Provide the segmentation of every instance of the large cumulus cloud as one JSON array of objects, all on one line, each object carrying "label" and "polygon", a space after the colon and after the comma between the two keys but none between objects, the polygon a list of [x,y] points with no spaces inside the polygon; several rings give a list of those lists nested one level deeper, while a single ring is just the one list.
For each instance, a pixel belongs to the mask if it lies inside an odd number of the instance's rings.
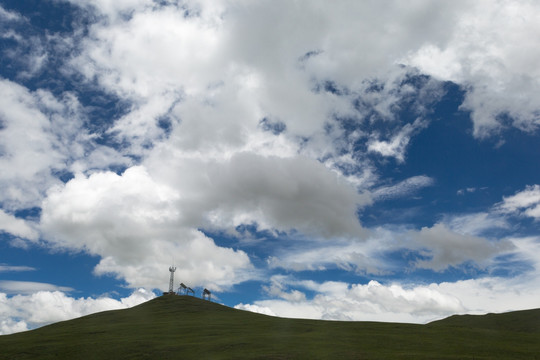
[{"label": "large cumulus cloud", "polygon": [[[201,285],[226,286],[247,279],[246,271],[251,269],[250,261],[243,251],[219,247],[197,228],[202,227],[233,230],[237,225],[256,223],[262,229],[297,230],[323,237],[362,237],[364,232],[355,215],[358,206],[369,201],[369,197],[360,196],[353,187],[319,163],[302,157],[285,159],[241,153],[221,162],[175,158],[163,171],[156,170],[156,179],[142,166],[130,168],[120,175],[110,172],[98,172],[89,176],[79,175],[65,185],[52,188],[43,204],[41,226],[54,246],[84,250],[103,258],[96,268],[97,273],[111,272],[125,278],[131,286],[159,286],[162,282],[160,270],[173,260],[179,264],[179,276]],[[249,277],[257,277],[256,271]]]},{"label": "large cumulus cloud", "polygon": [[193,284],[211,286],[231,285],[242,279],[241,272],[252,268],[245,252],[219,247],[209,238],[186,222],[181,208],[177,207],[176,202],[184,195],[173,188],[155,182],[141,166],[129,169],[120,176],[110,172],[96,173],[88,177],[78,176],[64,186],[52,189],[43,205],[41,225],[55,247],[87,251],[102,258],[95,270],[96,274],[111,273],[125,280],[132,287],[140,286],[162,288],[162,271],[172,262],[181,265],[177,276],[188,280]]}]

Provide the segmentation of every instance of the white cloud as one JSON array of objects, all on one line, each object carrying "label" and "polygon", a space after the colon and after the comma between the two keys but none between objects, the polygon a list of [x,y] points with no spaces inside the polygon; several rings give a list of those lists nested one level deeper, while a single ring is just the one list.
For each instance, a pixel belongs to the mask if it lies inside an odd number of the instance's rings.
[{"label": "white cloud", "polygon": [[[540,267],[539,239],[535,237],[509,239],[515,247],[516,261],[525,262],[532,265],[532,269],[512,277],[501,277],[489,276],[453,282],[445,282],[426,284],[415,284],[405,280],[395,280],[387,284],[371,281],[366,284],[353,284],[331,281],[321,283],[309,280],[298,280],[291,276],[272,276],[267,293],[275,297],[267,300],[256,301],[252,304],[244,304],[240,308],[249,310],[253,304],[255,312],[261,308],[268,312],[283,317],[337,320],[374,321],[424,323],[456,314],[483,314],[491,312],[502,312],[536,308],[540,294],[540,287],[537,280]],[[298,292],[307,294],[307,290],[314,294],[303,298],[289,296]]]},{"label": "white cloud", "polygon": [[489,212],[484,212],[460,215],[448,216],[445,217],[444,222],[451,230],[461,234],[466,234],[476,236],[481,236],[485,232],[497,229],[509,229],[510,226],[506,218],[495,212],[491,211]]},{"label": "white cloud", "polygon": [[42,228],[48,236],[51,246],[86,251],[102,258],[94,271],[98,274],[110,273],[126,280],[131,287],[164,288],[164,271],[173,261],[178,265],[177,278],[198,285],[217,288],[228,286],[243,280],[246,271],[251,269],[250,260],[244,252],[217,246],[213,241],[191,225],[189,218],[177,204],[186,194],[166,185],[155,182],[143,167],[132,167],[120,176],[110,172],[95,173],[88,177],[78,175],[64,186],[51,189],[44,203],[41,221]]},{"label": "white cloud", "polygon": [[18,272],[31,271],[35,271],[36,269],[32,267],[26,266],[17,266],[4,264],[0,264],[0,272]]},{"label": "white cloud", "polygon": [[281,268],[286,270],[301,271],[322,271],[335,268],[365,274],[387,274],[393,271],[393,266],[379,258],[383,249],[389,250],[392,245],[388,240],[372,234],[367,240],[361,241],[357,239],[325,241],[315,241],[299,240],[296,246],[294,245],[276,253],[267,259],[267,263],[270,268]]},{"label": "white cloud", "polygon": [[280,298],[290,302],[302,302],[306,300],[306,296],[304,293],[297,290],[294,290],[287,292],[282,284],[282,280],[287,278],[279,275],[273,275],[270,280],[271,284],[268,286],[263,286],[263,290],[270,296]]},{"label": "white cloud", "polygon": [[[91,27],[91,36],[82,41],[83,51],[81,56],[73,59],[73,66],[89,78],[96,76],[105,89],[133,102],[133,111],[117,121],[112,130],[122,139],[127,139],[133,146],[131,152],[138,154],[144,150],[143,145],[147,146],[163,135],[157,124],[157,117],[167,113],[174,103],[186,95],[204,93],[210,84],[217,82],[226,71],[219,63],[220,58],[216,52],[223,44],[219,41],[221,35],[217,30],[218,23],[214,24],[206,18],[184,16],[184,9],[171,5],[162,7],[154,6],[152,2],[145,1],[116,4],[104,1],[93,5],[107,14],[108,18]],[[125,12],[131,16],[116,16]]]},{"label": "white cloud", "polygon": [[540,185],[534,185],[532,186],[527,186],[524,190],[517,193],[515,195],[503,198],[503,202],[496,206],[496,210],[497,210],[503,213],[512,213],[524,215],[536,219],[540,219]]},{"label": "white cloud", "polygon": [[36,282],[18,281],[0,280],[0,292],[11,294],[30,294],[35,293],[41,291],[54,291],[69,292],[73,290],[73,288],[54,285],[52,284]]},{"label": "white cloud", "polygon": [[35,241],[39,238],[39,232],[35,229],[35,225],[11,215],[0,209],[0,231],[6,232],[15,236],[30,240]]},{"label": "white cloud", "polygon": [[[397,67],[395,62],[412,47],[416,48],[436,34],[445,37],[446,33],[437,29],[443,24],[448,25],[455,6],[423,4],[415,6],[404,6],[398,2],[390,6],[358,3],[337,3],[323,8],[308,1],[291,7],[289,3],[266,2],[233,4],[228,2],[189,2],[179,6],[169,3],[159,6],[150,6],[143,1],[128,6],[124,3],[114,6],[108,2],[96,3],[96,8],[108,18],[91,26],[91,36],[83,41],[81,54],[73,59],[72,65],[90,79],[96,78],[105,89],[134,102],[133,114],[129,114],[118,122],[119,136],[133,135],[133,131],[142,134],[150,141],[156,140],[156,115],[165,113],[175,105],[180,116],[184,145],[213,140],[214,132],[221,135],[217,140],[222,143],[252,133],[258,123],[264,116],[284,123],[290,138],[315,136],[335,116],[360,116],[351,103],[369,86],[365,80],[380,79],[385,83],[384,96],[369,95],[377,111],[387,117],[396,102],[414,90],[411,86],[401,86],[399,81],[408,70]],[[400,157],[411,134],[410,126],[406,126],[390,148],[392,156]],[[314,91],[318,84],[330,80],[350,90],[341,96],[325,91]],[[188,136],[194,130],[204,131],[203,136]],[[432,88],[422,96],[432,97],[436,89]],[[426,16],[419,22],[417,12]],[[212,126],[205,126],[209,115]],[[196,16],[186,16],[186,11],[190,12]],[[128,12],[131,16],[117,16]]]},{"label": "white cloud", "polygon": [[405,160],[405,152],[411,138],[414,135],[422,129],[427,127],[427,123],[421,119],[417,119],[414,123],[405,125],[388,141],[380,140],[373,138],[368,142],[368,151],[378,153],[383,156],[388,157],[394,157],[398,162],[403,163]]},{"label": "white cloud", "polygon": [[[8,80],[0,79],[0,90],[3,95],[0,99],[0,166],[3,170],[0,174],[0,186],[3,190],[0,194],[0,203],[4,209],[20,209],[39,206],[47,190],[52,186],[61,183],[54,173],[73,170],[69,167],[76,162],[79,169],[87,170],[89,166],[108,166],[112,164],[125,163],[120,156],[114,156],[103,161],[96,158],[103,147],[94,144],[91,136],[83,127],[83,112],[77,99],[73,94],[65,93],[59,98],[44,90],[30,91],[26,88]],[[26,230],[26,236],[37,237]],[[111,150],[108,155],[116,153]]]},{"label": "white cloud", "polygon": [[[458,268],[464,264],[482,269],[492,269],[496,264],[496,258],[503,255],[518,254],[519,251],[510,239],[490,239],[482,237],[483,232],[508,226],[504,219],[483,214],[472,214],[468,216],[454,217],[447,217],[444,222],[437,223],[431,227],[424,227],[419,230],[412,230],[406,226],[397,226],[391,229],[387,226],[369,230],[364,240],[352,239],[311,240],[303,239],[289,239],[289,246],[277,251],[266,259],[269,268],[299,271],[323,271],[336,268],[361,274],[378,275],[387,275],[419,269],[429,269],[440,273],[451,267]],[[410,254],[414,259],[406,265],[393,258],[395,253]],[[409,268],[404,270],[403,265]]]},{"label": "white cloud", "polygon": [[11,319],[4,319],[0,320],[0,335],[5,335],[13,333],[20,332],[28,330],[28,326],[26,322],[22,321],[19,321]]},{"label": "white cloud", "polygon": [[263,307],[251,304],[245,304],[241,303],[234,306],[235,309],[243,310],[262,314],[272,316],[276,316],[276,315],[273,311],[266,307]]},{"label": "white cloud", "polygon": [[526,131],[537,129],[540,119],[538,115],[540,104],[535,100],[540,84],[540,73],[536,65],[540,58],[540,52],[534,40],[540,33],[540,8],[538,3],[530,1],[485,1],[466,2],[454,24],[446,28],[449,36],[436,42],[426,41],[420,49],[411,51],[405,62],[419,68],[421,72],[429,74],[443,80],[450,80],[463,86],[467,91],[463,108],[472,112],[475,137],[485,137],[500,131],[506,124],[497,117],[501,115],[508,115],[512,118],[511,125]]},{"label": "white cloud", "polygon": [[19,21],[23,19],[23,17],[19,14],[15,12],[6,10],[0,5],[0,18],[1,18],[6,21]]},{"label": "white cloud", "polygon": [[46,37],[37,35],[31,31],[22,31],[23,28],[28,29],[32,27],[29,19],[14,11],[7,10],[0,6],[0,19],[3,21],[0,24],[0,38],[7,39],[11,42],[16,43],[16,46],[4,46],[2,49],[2,56],[6,62],[10,62],[9,68],[16,71],[18,79],[27,79],[39,73],[39,72],[47,62],[49,55],[47,47],[47,43],[49,39],[56,38],[52,35]]},{"label": "white cloud", "polygon": [[470,187],[470,188],[463,189],[459,189],[457,192],[457,195],[465,195],[465,193],[473,193],[477,191],[478,189],[474,187]]},{"label": "white cloud", "polygon": [[[424,322],[459,312],[464,312],[465,308],[459,299],[449,292],[443,291],[434,284],[407,287],[397,284],[383,285],[376,281],[371,281],[367,284],[349,284],[341,282],[327,282],[321,283],[296,281],[285,278],[281,279],[288,285],[304,287],[316,293],[311,299],[297,300],[291,301],[285,298],[279,299],[264,300],[255,302],[256,310],[261,307],[282,317],[323,319],[328,320],[413,322]],[[248,306],[244,305],[243,309],[249,310]]]},{"label": "white cloud", "polygon": [[2,124],[0,131],[0,166],[3,170],[0,176],[0,185],[3,190],[0,196],[0,200],[4,207],[29,207],[37,205],[46,189],[57,181],[51,174],[51,170],[64,168],[64,157],[54,145],[55,141],[51,129],[51,123],[47,116],[40,111],[38,94],[29,92],[26,88],[7,80],[0,79],[0,90],[3,95],[0,99],[0,117]]},{"label": "white cloud", "polygon": [[[507,10],[512,24],[526,7],[523,2],[513,7],[507,2],[497,3],[496,10],[482,11],[491,3],[464,1],[440,4],[423,1],[405,6],[399,2],[372,4],[338,2],[327,8],[307,1],[294,6],[287,3],[285,12],[273,2],[246,3],[191,1],[178,6],[168,1],[159,5],[148,1],[122,2],[98,1],[91,6],[103,16],[90,27],[90,36],[83,41],[80,54],[72,59],[72,64],[89,79],[97,79],[102,88],[134,103],[132,111],[116,121],[111,131],[132,147],[127,152],[153,158],[154,166],[170,151],[180,158],[189,154],[198,158],[231,157],[240,151],[256,152],[284,151],[289,159],[296,151],[313,158],[326,158],[325,163],[338,171],[337,160],[327,158],[337,155],[336,145],[343,134],[338,131],[323,137],[325,126],[333,123],[335,116],[363,117],[367,114],[351,105],[361,96],[386,121],[395,121],[392,115],[399,107],[399,100],[414,94],[426,99],[441,91],[433,81],[421,95],[411,85],[403,85],[404,74],[412,71],[395,65],[404,62],[441,79],[449,79],[471,87],[465,104],[479,114],[482,106],[467,105],[486,83],[491,85],[497,75],[510,73],[515,69],[507,65],[499,73],[479,75],[492,54],[508,55],[506,45],[490,32],[487,37],[490,52],[485,52],[481,41],[467,40],[464,29],[470,29],[477,39],[493,22],[495,13]],[[391,135],[366,134],[368,151],[392,157],[403,163],[410,138],[428,124],[421,115],[414,123],[396,126]],[[258,124],[264,118],[283,123],[286,130],[278,136],[262,132]],[[447,49],[454,57],[443,57],[444,61],[431,63],[423,53],[435,49]],[[330,91],[313,91],[324,81],[334,82],[342,92],[340,96]],[[171,134],[166,134],[158,125],[158,119],[164,116],[171,120]],[[382,85],[382,94],[365,92],[372,80]],[[369,169],[360,155],[354,158],[353,165]],[[236,214],[236,221],[253,220],[254,215]],[[165,153],[159,144],[166,136],[170,136]],[[495,27],[494,35],[511,36]],[[527,29],[533,22],[524,17]],[[463,49],[473,49],[474,57]],[[519,106],[508,106],[510,113]],[[475,67],[467,70],[467,63]]]},{"label": "white cloud", "polygon": [[470,313],[502,312],[538,308],[538,298],[540,294],[540,288],[538,284],[538,278],[540,271],[540,239],[536,237],[526,237],[524,238],[509,238],[516,248],[514,262],[510,264],[510,271],[516,270],[516,265],[520,263],[528,265],[527,271],[521,272],[516,276],[506,277],[489,277],[460,281],[453,283],[443,283],[439,284],[440,291],[447,291],[453,294],[462,301]]},{"label": "white cloud", "polygon": [[[266,144],[271,147],[262,146],[233,150],[227,153],[208,151],[202,152],[182,151],[182,147],[178,148],[176,135],[172,134],[168,142],[157,147],[144,162],[149,171],[158,181],[180,190],[183,194],[180,203],[193,226],[211,226],[221,228],[229,228],[245,223],[257,222],[262,229],[299,230],[325,237],[340,236],[362,236],[364,232],[356,217],[356,209],[371,203],[369,194],[359,194],[353,185],[347,179],[332,171],[316,160],[286,150],[280,142]],[[278,147],[275,155],[266,155],[267,151]]]},{"label": "white cloud", "polygon": [[366,233],[356,218],[356,209],[369,201],[369,197],[360,195],[347,182],[318,162],[302,157],[287,158],[269,157],[241,153],[224,160],[209,160],[159,156],[146,161],[154,176],[143,166],[129,168],[124,174],[119,175],[109,172],[92,174],[88,177],[79,175],[65,185],[51,189],[43,205],[41,224],[52,246],[84,250],[103,258],[96,268],[98,274],[110,272],[124,279],[132,286],[163,287],[163,269],[174,259],[179,265],[179,277],[201,285],[226,286],[257,276],[244,252],[216,246],[212,240],[200,232],[198,228],[234,229],[238,225],[255,222],[263,229],[288,231],[297,229],[321,237],[348,237],[361,238]]},{"label": "white cloud", "polygon": [[60,291],[46,290],[35,292],[29,295],[18,295],[9,297],[4,293],[0,292],[0,318],[2,318],[0,325],[0,335],[22,331],[34,328],[55,322],[67,320],[101,311],[123,309],[134,306],[146,301],[150,300],[155,297],[155,293],[142,289],[137,289],[130,296],[117,300],[109,297],[91,298],[73,298]]},{"label": "white cloud", "polygon": [[153,0],[82,0],[69,0],[75,5],[85,7],[91,10],[98,10],[100,14],[114,20],[121,15],[127,16],[135,10],[141,10],[147,7],[152,7],[153,3]]}]

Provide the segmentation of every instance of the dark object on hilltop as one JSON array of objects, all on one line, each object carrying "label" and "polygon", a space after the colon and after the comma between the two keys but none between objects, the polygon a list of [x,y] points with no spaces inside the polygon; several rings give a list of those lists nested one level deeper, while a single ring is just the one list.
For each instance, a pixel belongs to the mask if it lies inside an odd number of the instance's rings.
[{"label": "dark object on hilltop", "polygon": [[211,299],[211,292],[209,290],[205,288],[203,291],[202,296],[203,299],[206,299],[210,301]]},{"label": "dark object on hilltop", "polygon": [[178,295],[188,295],[190,294],[194,296],[195,294],[194,290],[190,287],[187,287],[185,284],[181,283],[178,289],[177,294]]}]

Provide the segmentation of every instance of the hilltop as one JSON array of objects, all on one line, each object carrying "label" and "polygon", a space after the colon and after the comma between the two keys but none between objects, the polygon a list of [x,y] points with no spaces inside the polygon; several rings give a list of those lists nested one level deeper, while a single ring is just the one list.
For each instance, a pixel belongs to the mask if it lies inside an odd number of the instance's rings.
[{"label": "hilltop", "polygon": [[278,318],[235,309],[189,296],[163,296],[129,309],[102,312],[17,334],[0,336],[0,359],[233,359],[386,359],[390,358],[413,359],[533,359],[540,354],[540,309],[502,314],[478,316],[455,316],[426,325],[389,323],[324,321]]}]

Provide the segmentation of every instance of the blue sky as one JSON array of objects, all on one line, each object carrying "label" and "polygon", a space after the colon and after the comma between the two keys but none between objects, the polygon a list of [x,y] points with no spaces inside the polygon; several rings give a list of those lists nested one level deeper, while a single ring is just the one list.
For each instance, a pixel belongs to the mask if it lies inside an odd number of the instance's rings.
[{"label": "blue sky", "polygon": [[540,6],[530,1],[377,2],[249,1],[58,0],[36,1],[0,1],[0,335],[104,310],[126,308],[159,295],[168,288],[170,264],[176,265],[175,288],[182,282],[200,292],[206,287],[212,291],[212,299],[232,307],[281,316],[322,319],[396,321],[423,323],[457,313],[498,312],[538,307],[540,267],[540,171],[538,166],[540,107],[537,94],[540,82],[538,43]]}]

